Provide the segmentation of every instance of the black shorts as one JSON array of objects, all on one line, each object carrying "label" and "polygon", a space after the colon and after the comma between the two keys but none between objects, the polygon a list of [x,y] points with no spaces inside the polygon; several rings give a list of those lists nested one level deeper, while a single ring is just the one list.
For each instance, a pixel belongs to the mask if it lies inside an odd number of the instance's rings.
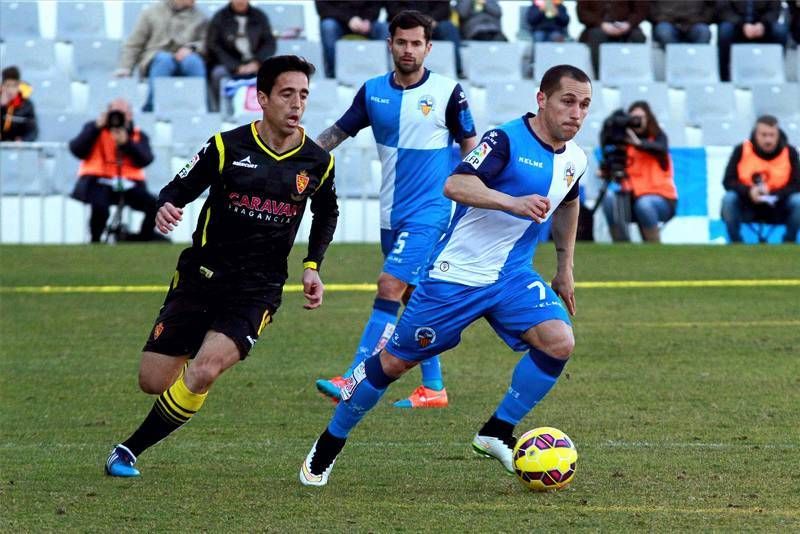
[{"label": "black shorts", "polygon": [[271,322],[281,303],[282,285],[262,291],[237,291],[229,288],[224,290],[196,285],[180,283],[175,287],[171,286],[143,350],[173,356],[195,356],[209,330],[221,333],[232,339],[238,348],[241,359],[245,359],[265,327]]}]

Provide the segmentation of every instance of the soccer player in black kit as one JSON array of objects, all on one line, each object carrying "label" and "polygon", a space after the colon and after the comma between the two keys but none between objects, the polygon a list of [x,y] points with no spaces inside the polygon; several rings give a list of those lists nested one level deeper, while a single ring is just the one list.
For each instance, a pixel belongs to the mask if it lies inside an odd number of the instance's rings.
[{"label": "soccer player in black kit", "polygon": [[307,310],[321,306],[324,288],[318,271],[337,224],[338,210],[334,183],[334,158],[313,142],[299,125],[309,92],[308,84],[315,67],[297,56],[278,56],[267,59],[259,69],[257,80],[258,100],[263,112],[262,120],[214,135],[160,193],[156,227],[166,234],[182,220],[182,208],[210,187],[193,236],[192,246],[182,252],[167,295],[143,350],[138,378],[142,391],[159,396],[142,424],[130,437],[112,449],[105,466],[107,475],[133,477],[140,475],[135,461],[142,452],[185,424],[200,409],[212,384],[224,371],[245,358],[280,305],[283,285],[288,277],[287,262],[308,199],[313,216],[302,280]]}]

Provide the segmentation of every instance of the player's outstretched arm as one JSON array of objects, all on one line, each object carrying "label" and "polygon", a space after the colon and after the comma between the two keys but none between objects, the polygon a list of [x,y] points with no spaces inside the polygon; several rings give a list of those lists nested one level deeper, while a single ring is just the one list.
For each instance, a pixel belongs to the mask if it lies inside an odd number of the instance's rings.
[{"label": "player's outstretched arm", "polygon": [[578,222],[579,208],[580,210],[579,200],[575,198],[560,205],[553,214],[551,231],[553,240],[557,253],[557,272],[551,283],[551,287],[563,300],[570,314],[575,315],[576,311],[574,275],[573,276],[574,260],[574,252]]},{"label": "player's outstretched arm", "polygon": [[537,195],[531,195],[520,197],[514,197],[486,186],[482,180],[475,175],[465,174],[454,174],[446,181],[444,191],[445,196],[461,204],[480,208],[507,211],[523,217],[529,218],[538,223],[543,221],[550,207],[550,202],[548,198]]},{"label": "player's outstretched arm", "polygon": [[173,230],[182,219],[183,209],[176,207],[169,202],[167,202],[159,208],[156,215],[156,228],[164,234],[166,234]]},{"label": "player's outstretched arm", "polygon": [[323,300],[324,286],[317,270],[310,268],[305,268],[302,279],[304,296],[308,302],[304,306],[305,309],[315,309],[321,306]]},{"label": "player's outstretched arm", "polygon": [[315,142],[326,151],[330,151],[337,147],[341,142],[350,136],[334,124],[322,132]]}]

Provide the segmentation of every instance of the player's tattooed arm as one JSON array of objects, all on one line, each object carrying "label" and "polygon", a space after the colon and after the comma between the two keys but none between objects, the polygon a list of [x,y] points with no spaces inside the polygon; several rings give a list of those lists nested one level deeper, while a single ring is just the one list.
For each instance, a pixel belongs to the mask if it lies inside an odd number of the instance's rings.
[{"label": "player's tattooed arm", "polygon": [[337,147],[343,141],[349,136],[335,124],[334,124],[321,133],[316,141],[318,145],[327,151],[330,151]]}]

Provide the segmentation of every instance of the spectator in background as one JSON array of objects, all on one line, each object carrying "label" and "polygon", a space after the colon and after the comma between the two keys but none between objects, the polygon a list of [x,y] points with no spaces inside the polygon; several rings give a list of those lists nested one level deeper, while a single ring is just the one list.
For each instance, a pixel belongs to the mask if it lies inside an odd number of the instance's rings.
[{"label": "spectator in background", "polygon": [[385,3],[389,22],[400,12],[406,10],[416,10],[430,17],[433,21],[433,29],[432,40],[450,40],[454,45],[455,64],[458,78],[465,78],[460,50],[460,35],[459,30],[451,19],[451,10],[449,0],[431,0],[423,1],[390,0]]},{"label": "spectator in background", "polygon": [[29,85],[21,82],[20,70],[15,66],[10,66],[2,70],[2,84],[0,88],[0,141],[35,141],[38,135],[37,121],[34,106],[29,97],[32,90]]},{"label": "spectator in background", "polygon": [[382,6],[382,2],[376,1],[320,0],[316,0],[315,4],[320,21],[320,35],[322,44],[325,73],[327,78],[335,78],[336,74],[335,63],[336,42],[346,35],[357,35],[374,40],[386,40],[389,35],[387,24],[378,20]]},{"label": "spectator in background", "polygon": [[207,58],[210,75],[212,108],[218,109],[221,82],[223,78],[252,78],[256,76],[262,62],[276,52],[276,43],[269,20],[266,14],[255,6],[251,6],[249,0],[230,0],[227,6],[220,9],[212,18],[208,26],[206,45]]},{"label": "spectator in background", "polygon": [[784,242],[795,243],[800,225],[800,163],[797,150],[787,142],[786,134],[779,128],[777,118],[766,115],[758,118],[750,139],[734,148],[726,169],[723,184],[726,191],[722,203],[722,214],[731,242],[742,242],[740,227],[742,222],[761,221],[786,225]]},{"label": "spectator in background", "polygon": [[789,20],[789,31],[796,45],[799,45],[797,49],[800,49],[800,0],[790,0],[788,3],[789,10],[788,14]]},{"label": "spectator in background", "polygon": [[118,76],[130,76],[134,68],[138,67],[140,75],[148,77],[149,93],[143,111],[153,111],[154,78],[170,76],[206,77],[206,68],[202,54],[206,33],[207,18],[195,5],[195,0],[163,0],[142,12],[134,29],[123,48],[120,66],[115,73]]},{"label": "spectator in background", "polygon": [[646,39],[639,25],[648,15],[648,2],[628,0],[621,0],[610,2],[587,0],[577,0],[577,15],[580,22],[584,24],[585,28],[578,39],[590,47],[592,61],[595,74],[599,76],[599,48],[602,43],[617,42],[644,43]]},{"label": "spectator in background", "polygon": [[776,43],[785,46],[787,38],[787,26],[778,22],[782,8],[780,0],[742,0],[728,1],[722,0],[717,2],[718,36],[718,45],[720,76],[722,81],[730,81],[730,52],[732,43]]},{"label": "spectator in background", "polygon": [[106,111],[102,112],[97,119],[86,123],[80,133],[70,141],[69,148],[73,155],[82,160],[78,172],[79,178],[72,195],[75,199],[91,205],[90,231],[92,243],[99,242],[105,229],[111,206],[122,201],[133,209],[144,212],[145,216],[138,236],[131,236],[132,240],[148,241],[162,238],[154,233],[157,204],[156,198],[146,189],[144,168],[154,160],[147,135],[134,125],[131,107],[123,98],[111,102]]},{"label": "spectator in background", "polygon": [[501,23],[502,10],[497,0],[458,0],[456,7],[459,16],[461,37],[467,40],[492,41],[508,41],[502,32]]},{"label": "spectator in background", "polygon": [[653,26],[653,39],[663,47],[667,44],[676,43],[710,43],[711,37],[710,24],[714,21],[715,2],[710,0],[657,0],[649,3],[649,19]]},{"label": "spectator in background", "polygon": [[567,29],[570,19],[567,11],[561,0],[534,0],[526,13],[527,22],[531,29],[532,38],[534,42],[564,42],[568,37]]},{"label": "spectator in background", "polygon": [[603,200],[603,209],[614,241],[629,241],[628,226],[632,209],[633,219],[638,224],[644,242],[660,243],[659,223],[665,223],[674,216],[677,202],[677,191],[674,183],[672,162],[668,150],[668,140],[647,102],[638,101],[631,104],[628,109],[628,116],[638,118],[638,125],[626,130],[626,141],[624,149],[626,153],[626,176],[620,180],[618,190],[612,193],[610,190]]}]

